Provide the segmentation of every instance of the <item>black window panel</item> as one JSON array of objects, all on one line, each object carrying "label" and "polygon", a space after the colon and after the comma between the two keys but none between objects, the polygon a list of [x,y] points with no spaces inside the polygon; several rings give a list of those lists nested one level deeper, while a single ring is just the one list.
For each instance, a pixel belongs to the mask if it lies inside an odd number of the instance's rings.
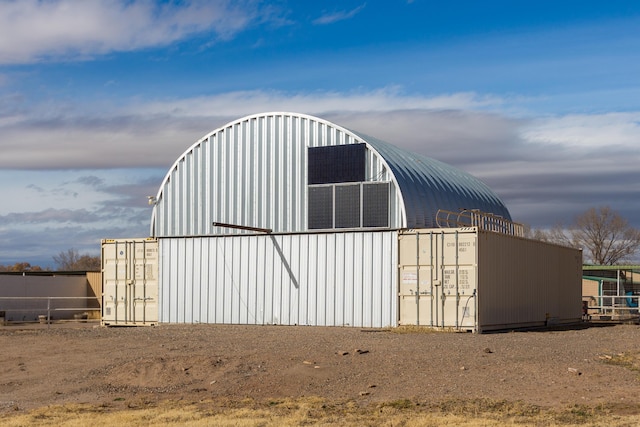
[{"label": "black window panel", "polygon": [[333,186],[324,186],[322,187],[308,187],[308,229],[333,229]]},{"label": "black window panel", "polygon": [[352,144],[333,146],[308,148],[308,185],[350,182],[358,182],[365,181],[366,144]]},{"label": "black window panel", "polygon": [[335,228],[357,228],[361,227],[360,222],[360,216],[361,212],[360,207],[360,184],[354,185],[340,185],[335,187]]},{"label": "black window panel", "polygon": [[363,227],[389,227],[389,183],[376,183],[374,184],[363,184]]}]

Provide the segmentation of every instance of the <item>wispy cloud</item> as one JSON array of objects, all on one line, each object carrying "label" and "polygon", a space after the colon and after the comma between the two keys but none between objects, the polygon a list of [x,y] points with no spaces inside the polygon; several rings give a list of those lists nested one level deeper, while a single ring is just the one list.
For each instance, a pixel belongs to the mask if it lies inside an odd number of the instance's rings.
[{"label": "wispy cloud", "polygon": [[85,209],[72,210],[70,209],[58,209],[51,208],[36,212],[18,212],[0,216],[0,220],[6,224],[19,223],[17,224],[32,223],[65,223],[69,222],[78,223],[89,223],[98,221],[100,217],[94,212],[90,212]]},{"label": "wispy cloud", "polygon": [[332,24],[339,21],[347,20],[352,18],[365,8],[366,3],[363,4],[351,10],[347,11],[338,11],[324,14],[312,21],[313,24],[318,25],[323,25]]},{"label": "wispy cloud", "polygon": [[79,177],[75,180],[78,183],[92,187],[99,188],[103,186],[105,182],[104,178],[92,175],[87,175]]},{"label": "wispy cloud", "polygon": [[208,33],[219,39],[229,39],[252,24],[259,16],[258,3],[249,0],[232,2],[222,0],[179,2],[153,2],[141,0],[96,0],[92,1],[76,0],[23,0],[3,2],[0,8],[0,64],[30,63],[43,60],[90,57],[115,51],[128,51],[164,45],[198,34]]},{"label": "wispy cloud", "polygon": [[[581,157],[588,153],[598,153],[606,147],[607,152],[633,150],[640,137],[640,112],[571,115],[530,118],[507,114],[516,100],[472,93],[456,93],[428,96],[405,94],[397,86],[370,91],[307,93],[286,93],[274,91],[246,91],[191,98],[135,103],[95,114],[79,105],[75,110],[66,109],[65,116],[42,118],[38,106],[32,111],[24,111],[8,124],[0,124],[3,147],[0,168],[41,170],[142,167],[168,167],[189,146],[210,131],[235,118],[264,111],[295,111],[325,117],[346,126],[444,161],[458,164],[481,165],[483,160],[509,158],[519,160],[560,149],[570,151]],[[87,174],[80,183],[91,186],[101,185],[100,179]]]},{"label": "wispy cloud", "polygon": [[[640,176],[638,170],[637,142],[640,138],[640,112],[535,116],[509,115],[512,99],[469,93],[450,93],[431,97],[406,94],[398,87],[363,92],[287,93],[268,91],[234,92],[211,96],[132,104],[94,114],[89,111],[67,110],[65,118],[40,120],[37,113],[22,111],[21,120],[0,127],[3,138],[3,154],[0,158],[0,166],[4,171],[26,169],[43,171],[82,170],[75,178],[58,184],[33,181],[29,189],[34,201],[39,197],[64,198],[64,204],[57,205],[57,218],[63,219],[63,208],[79,209],[83,207],[72,194],[92,192],[91,209],[109,209],[111,218],[123,218],[129,210],[143,219],[130,221],[138,226],[148,221],[147,196],[155,193],[166,170],[186,149],[207,133],[238,117],[265,111],[295,111],[320,116],[345,127],[382,139],[401,147],[451,164],[482,179],[502,197],[516,220],[538,226],[551,225],[559,221],[569,222],[573,216],[595,205],[608,204],[635,223],[640,206]],[[136,179],[110,178],[123,174],[108,172],[108,168],[142,168],[157,168]],[[37,208],[34,214],[24,218],[47,219]],[[104,170],[86,173],[94,167]],[[2,217],[5,222],[16,217]]]},{"label": "wispy cloud", "polygon": [[620,147],[630,147],[638,143],[640,132],[640,112],[626,112],[622,113],[614,113],[583,115],[572,114],[559,117],[538,119],[532,122],[530,127],[523,129],[522,134],[528,141],[546,145],[560,144],[568,146],[593,149],[605,148],[610,151]]},{"label": "wispy cloud", "polygon": [[463,92],[428,96],[405,94],[399,86],[390,86],[367,91],[356,90],[345,92],[334,91],[289,93],[278,91],[242,91],[223,93],[218,95],[179,99],[157,102],[149,102],[142,105],[131,106],[131,112],[141,112],[145,114],[167,114],[176,117],[193,115],[194,110],[203,115],[217,115],[221,111],[232,118],[253,112],[270,111],[297,111],[317,114],[332,111],[350,111],[357,112],[390,111],[402,109],[475,109],[497,107],[504,102],[501,98],[469,92]]},{"label": "wispy cloud", "polygon": [[[496,98],[468,93],[447,94],[431,97],[405,95],[397,88],[391,87],[367,92],[341,93],[337,92],[288,94],[283,92],[263,91],[234,92],[211,96],[132,104],[108,111],[92,112],[80,105],[74,107],[36,106],[30,111],[23,111],[3,126],[0,118],[0,131],[3,136],[3,154],[0,158],[0,167],[11,169],[73,169],[169,166],[184,149],[211,130],[234,118],[261,111],[296,111],[320,115],[335,111],[349,112],[364,111],[368,112],[419,109],[427,110],[480,109],[499,105],[502,101]],[[65,111],[57,116],[43,117],[43,111]]]}]

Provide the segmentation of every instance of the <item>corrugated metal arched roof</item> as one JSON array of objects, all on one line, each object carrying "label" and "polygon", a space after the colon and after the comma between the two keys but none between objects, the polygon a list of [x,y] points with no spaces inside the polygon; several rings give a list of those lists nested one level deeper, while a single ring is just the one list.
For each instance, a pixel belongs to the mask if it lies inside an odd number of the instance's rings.
[{"label": "corrugated metal arched roof", "polygon": [[428,228],[437,227],[435,216],[438,210],[478,209],[511,220],[507,207],[490,188],[473,176],[451,166],[430,158],[412,153],[375,138],[345,128],[323,119],[299,113],[271,112],[247,116],[229,123],[211,132],[187,149],[170,168],[158,191],[151,221],[151,234],[156,237],[235,233],[242,231],[213,228],[212,221],[271,229],[278,232],[307,231],[307,148],[365,143],[367,147],[367,181],[393,183],[390,190],[389,223],[390,228]]},{"label": "corrugated metal arched roof", "polygon": [[456,212],[462,209],[475,209],[511,220],[510,213],[500,198],[484,183],[471,175],[443,162],[402,149],[379,139],[353,131],[378,151],[390,168],[400,189],[404,203],[408,228],[437,227],[435,217],[438,210],[443,209]]}]

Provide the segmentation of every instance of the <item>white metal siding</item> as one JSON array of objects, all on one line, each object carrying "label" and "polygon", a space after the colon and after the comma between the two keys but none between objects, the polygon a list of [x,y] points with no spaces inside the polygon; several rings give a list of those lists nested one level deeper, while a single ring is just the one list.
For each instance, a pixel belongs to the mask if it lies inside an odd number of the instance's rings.
[{"label": "white metal siding", "polygon": [[[313,147],[366,142],[352,132],[314,117],[288,113],[271,113],[243,118],[211,133],[189,148],[176,162],[165,177],[158,193],[152,221],[151,235],[158,237],[192,236],[218,234],[238,234],[244,231],[212,227],[212,222],[219,222],[271,229],[275,232],[307,232],[307,147]],[[391,181],[390,208],[390,228],[400,228],[404,226],[402,203],[392,175],[383,159],[367,144],[366,172],[368,181]]]},{"label": "white metal siding", "polygon": [[397,232],[393,231],[311,234],[287,234],[168,238],[160,239],[160,322],[171,323],[283,324],[291,325],[384,327],[397,325]]}]

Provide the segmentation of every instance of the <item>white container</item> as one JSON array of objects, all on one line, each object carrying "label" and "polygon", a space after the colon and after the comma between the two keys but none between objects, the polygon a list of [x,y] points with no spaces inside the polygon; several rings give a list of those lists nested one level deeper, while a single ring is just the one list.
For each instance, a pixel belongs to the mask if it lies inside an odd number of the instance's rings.
[{"label": "white container", "polygon": [[161,264],[160,319],[162,323],[270,324],[287,325],[373,327],[397,326],[397,231],[362,231],[364,232],[232,235],[184,238],[159,238]]},{"label": "white container", "polygon": [[130,325],[134,326],[153,325],[158,324],[158,244],[157,239],[106,239],[102,241],[102,325]]}]

